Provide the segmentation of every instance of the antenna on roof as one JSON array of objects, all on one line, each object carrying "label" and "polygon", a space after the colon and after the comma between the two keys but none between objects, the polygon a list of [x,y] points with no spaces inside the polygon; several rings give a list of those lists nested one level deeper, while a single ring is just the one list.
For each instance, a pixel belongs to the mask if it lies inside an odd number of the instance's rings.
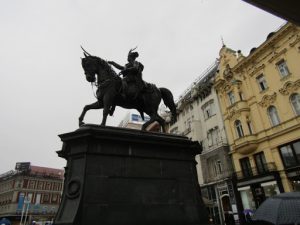
[{"label": "antenna on roof", "polygon": [[224,42],[222,34],[221,37],[222,47],[225,47],[225,43]]}]

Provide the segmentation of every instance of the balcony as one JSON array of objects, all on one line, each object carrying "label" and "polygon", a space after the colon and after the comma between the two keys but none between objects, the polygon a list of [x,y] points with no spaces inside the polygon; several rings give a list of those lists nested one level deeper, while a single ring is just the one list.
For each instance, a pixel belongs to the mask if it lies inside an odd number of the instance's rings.
[{"label": "balcony", "polygon": [[257,139],[256,135],[252,135],[247,135],[237,139],[234,142],[233,150],[234,150],[241,154],[248,154],[256,150],[256,149],[258,145],[256,139],[257,141]]},{"label": "balcony", "polygon": [[249,107],[247,101],[243,100],[238,100],[240,101],[237,101],[229,106],[228,105],[228,109],[234,108],[234,109],[238,111],[241,110],[249,110]]},{"label": "balcony", "polygon": [[227,178],[231,178],[233,173],[234,172],[230,169],[226,169],[228,170],[223,170],[222,173],[220,173],[213,175],[207,174],[203,174],[204,180],[204,182],[205,184],[219,181],[223,180]]},{"label": "balcony", "polygon": [[251,170],[237,171],[235,174],[236,178],[239,180],[245,179],[247,178],[251,178],[259,176],[269,175],[272,172],[277,171],[277,168],[274,162],[270,163],[267,163],[262,166],[258,168],[259,167],[253,167],[249,169]]}]

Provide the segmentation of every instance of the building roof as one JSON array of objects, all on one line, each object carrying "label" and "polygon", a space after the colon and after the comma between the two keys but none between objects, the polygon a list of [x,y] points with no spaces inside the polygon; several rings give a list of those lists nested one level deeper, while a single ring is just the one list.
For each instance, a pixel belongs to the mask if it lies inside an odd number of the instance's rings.
[{"label": "building roof", "polygon": [[30,172],[28,172],[32,175],[42,175],[51,176],[59,178],[63,178],[64,172],[64,170],[62,169],[58,169],[46,167],[35,166],[31,166],[30,168]]}]

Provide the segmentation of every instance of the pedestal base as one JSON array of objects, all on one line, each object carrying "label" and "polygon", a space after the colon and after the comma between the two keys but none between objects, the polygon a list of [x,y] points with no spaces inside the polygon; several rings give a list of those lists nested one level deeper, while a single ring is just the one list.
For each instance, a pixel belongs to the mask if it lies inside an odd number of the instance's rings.
[{"label": "pedestal base", "polygon": [[63,149],[57,153],[67,160],[66,174],[62,202],[54,222],[55,225],[83,225],[87,224],[116,225],[174,225],[207,224],[208,220],[206,210],[202,202],[196,171],[195,155],[200,153],[200,147],[198,143],[190,141],[185,137],[118,128],[87,125],[74,132],[60,135],[63,145]]}]

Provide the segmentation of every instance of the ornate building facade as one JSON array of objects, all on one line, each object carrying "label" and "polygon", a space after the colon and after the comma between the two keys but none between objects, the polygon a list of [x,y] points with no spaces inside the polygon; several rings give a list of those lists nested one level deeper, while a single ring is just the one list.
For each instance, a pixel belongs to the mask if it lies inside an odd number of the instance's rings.
[{"label": "ornate building facade", "polygon": [[29,225],[33,221],[51,221],[54,217],[58,209],[61,199],[63,183],[64,170],[44,167],[34,166],[29,163],[16,163],[16,169],[0,175],[0,218],[6,218],[12,221],[12,224],[19,224],[21,219],[24,225],[25,220]]},{"label": "ornate building facade", "polygon": [[237,216],[236,205],[233,188],[231,180],[232,171],[232,164],[229,155],[229,148],[225,132],[224,126],[216,92],[213,87],[213,83],[218,67],[218,62],[216,62],[201,75],[184,93],[177,102],[178,115],[177,122],[169,125],[169,132],[173,134],[184,135],[195,141],[199,141],[202,145],[203,150],[201,155],[196,156],[199,185],[201,186],[202,197],[209,211],[210,217],[213,223],[218,224],[223,224],[229,218],[238,220]]},{"label": "ornate building facade", "polygon": [[235,171],[235,185],[238,192],[238,209],[241,214],[248,210],[254,210],[268,197],[282,192],[299,191],[300,177],[300,66],[300,28],[287,22],[277,31],[269,34],[265,42],[258,47],[252,49],[247,57],[243,56],[240,51],[234,51],[224,46],[220,49],[219,69],[214,86],[217,91],[230,147],[230,151]]}]

